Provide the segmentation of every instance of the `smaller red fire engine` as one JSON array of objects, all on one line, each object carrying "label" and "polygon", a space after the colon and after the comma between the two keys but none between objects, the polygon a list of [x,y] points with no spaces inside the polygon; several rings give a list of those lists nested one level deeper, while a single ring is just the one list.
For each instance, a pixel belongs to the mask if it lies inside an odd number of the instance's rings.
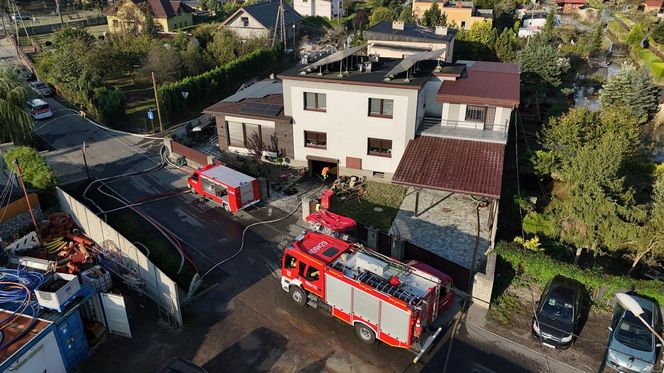
[{"label": "smaller red fire engine", "polygon": [[377,339],[389,345],[408,349],[418,354],[415,361],[427,350],[442,329],[434,326],[438,318],[452,304],[454,295],[452,281],[449,276],[425,264],[414,261],[404,263],[388,257],[355,243],[351,243],[317,232],[307,232],[288,245],[282,258],[281,285],[284,291],[289,292],[293,301],[301,306],[308,305],[315,308],[324,307],[334,316],[354,326],[358,337],[366,343],[372,343]]},{"label": "smaller red fire engine", "polygon": [[196,193],[221,205],[228,211],[232,212],[236,212],[260,201],[260,195],[258,181],[254,178],[222,165],[207,165],[195,171],[187,182],[192,193]]}]

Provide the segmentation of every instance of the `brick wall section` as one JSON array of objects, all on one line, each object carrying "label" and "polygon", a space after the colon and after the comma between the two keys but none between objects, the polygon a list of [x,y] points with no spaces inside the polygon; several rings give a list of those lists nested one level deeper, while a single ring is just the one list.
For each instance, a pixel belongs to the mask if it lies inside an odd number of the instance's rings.
[{"label": "brick wall section", "polygon": [[215,114],[214,116],[216,124],[218,139],[219,145],[219,149],[223,151],[227,151],[229,146],[228,130],[227,130],[225,122],[225,115],[219,114]]}]

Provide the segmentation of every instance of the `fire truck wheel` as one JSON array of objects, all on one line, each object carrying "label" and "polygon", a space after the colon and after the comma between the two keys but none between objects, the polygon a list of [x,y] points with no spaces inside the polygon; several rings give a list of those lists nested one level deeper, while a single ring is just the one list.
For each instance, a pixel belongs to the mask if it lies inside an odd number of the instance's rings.
[{"label": "fire truck wheel", "polygon": [[368,344],[373,344],[375,341],[375,335],[374,331],[367,326],[361,323],[357,323],[356,325],[355,323],[355,330],[358,337],[364,342]]},{"label": "fire truck wheel", "polygon": [[306,303],[306,299],[307,299],[306,295],[302,289],[300,287],[296,286],[291,286],[290,289],[290,294],[293,301],[297,304],[303,307]]}]

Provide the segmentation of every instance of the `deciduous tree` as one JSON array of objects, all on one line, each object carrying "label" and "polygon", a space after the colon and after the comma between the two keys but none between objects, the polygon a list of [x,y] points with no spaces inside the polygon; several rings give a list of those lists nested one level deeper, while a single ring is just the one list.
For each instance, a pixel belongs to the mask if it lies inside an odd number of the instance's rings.
[{"label": "deciduous tree", "polygon": [[444,26],[447,22],[446,15],[442,13],[441,9],[436,0],[434,0],[430,8],[424,12],[421,20],[424,25],[432,27],[435,26]]},{"label": "deciduous tree", "polygon": [[32,133],[32,119],[29,114],[25,111],[25,103],[28,98],[28,92],[26,88],[16,76],[9,69],[0,71],[0,124],[0,143],[13,142],[16,144],[27,144],[30,142]]},{"label": "deciduous tree", "polygon": [[370,25],[371,27],[377,24],[382,21],[388,21],[390,22],[394,20],[394,14],[392,10],[388,8],[384,7],[379,7],[374,9],[369,17]]}]

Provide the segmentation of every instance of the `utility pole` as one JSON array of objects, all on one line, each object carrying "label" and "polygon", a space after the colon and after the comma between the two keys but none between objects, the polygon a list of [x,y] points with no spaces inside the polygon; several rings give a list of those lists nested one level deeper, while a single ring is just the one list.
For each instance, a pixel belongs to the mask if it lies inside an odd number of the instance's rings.
[{"label": "utility pole", "polygon": [[18,19],[18,9],[15,3],[14,1],[13,5],[14,13],[17,16],[14,16],[15,36],[14,40],[17,54],[17,58],[21,59],[19,51],[20,39],[20,38],[17,19]]},{"label": "utility pole", "polygon": [[14,159],[14,163],[18,177],[20,183],[23,191],[24,195],[29,211],[35,230],[36,235],[37,233],[37,239],[41,242],[39,235],[39,227],[36,221],[36,219],[32,210],[31,204],[29,198],[24,182],[23,178],[22,171],[19,164],[18,159]]},{"label": "utility pole", "polygon": [[87,176],[87,179],[90,180],[90,176],[89,169],[86,156],[86,142],[84,141],[82,145],[82,153],[85,167]]},{"label": "utility pole", "polygon": [[158,116],[158,119],[160,127],[160,131],[162,132],[164,131],[161,114],[160,113],[160,108],[158,95],[155,76],[154,72],[151,73],[152,78],[154,94],[155,99],[156,103],[156,107]]}]

